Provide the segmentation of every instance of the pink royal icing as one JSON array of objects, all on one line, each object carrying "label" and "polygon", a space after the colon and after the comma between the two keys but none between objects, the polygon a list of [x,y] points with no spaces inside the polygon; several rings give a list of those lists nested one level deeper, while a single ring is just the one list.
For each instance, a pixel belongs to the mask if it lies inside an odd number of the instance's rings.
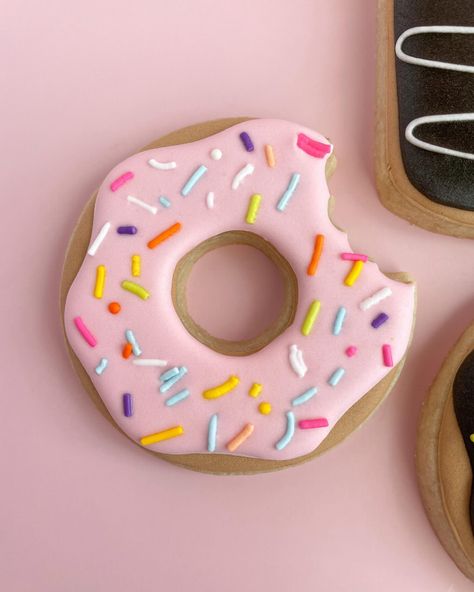
[{"label": "pink royal icing", "polygon": [[[333,226],[328,216],[329,193],[324,169],[332,148],[323,136],[302,126],[279,120],[251,120],[197,142],[145,151],[134,155],[115,167],[102,183],[96,200],[91,241],[91,246],[68,293],[65,311],[66,336],[115,422],[129,437],[153,450],[171,454],[210,452],[279,460],[295,458],[315,450],[343,414],[391,370],[381,349],[389,345],[394,366],[403,358],[409,343],[414,313],[414,287],[385,278],[374,263],[347,260],[342,256],[353,252],[344,233]],[[171,286],[175,265],[185,254],[207,238],[229,230],[252,231],[270,241],[288,261],[297,275],[299,299],[294,323],[264,349],[249,356],[235,357],[218,354],[192,337],[183,326],[172,305]],[[325,236],[315,275],[307,275],[317,235]],[[102,299],[93,296],[98,265],[106,266]],[[261,194],[253,225],[246,222],[250,197]],[[75,321],[78,317],[97,342],[91,348]],[[132,276],[131,255],[140,255],[139,277]],[[106,308],[112,300],[121,304],[120,314],[112,315]],[[370,323],[383,312],[389,320],[376,329]],[[124,360],[121,349],[128,340],[135,354]],[[134,225],[136,234],[119,234],[116,228]],[[258,411],[262,400],[271,403],[269,415]],[[247,151],[240,137],[244,132],[255,149]],[[237,448],[227,446],[242,432]],[[346,282],[354,264],[359,266],[351,276],[352,286]],[[224,395],[211,389],[224,383]],[[104,368],[99,375],[95,370],[99,363]],[[124,412],[124,394],[128,405]]]}]

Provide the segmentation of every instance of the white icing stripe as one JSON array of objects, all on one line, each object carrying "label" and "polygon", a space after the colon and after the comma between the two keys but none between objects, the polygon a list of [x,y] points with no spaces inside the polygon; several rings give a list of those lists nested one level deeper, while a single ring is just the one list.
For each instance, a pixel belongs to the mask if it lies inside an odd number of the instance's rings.
[{"label": "white icing stripe", "polygon": [[405,62],[427,67],[471,73],[474,73],[474,66],[465,65],[420,58],[406,54],[402,48],[404,41],[408,38],[415,35],[426,33],[444,33],[467,34],[474,34],[474,27],[452,26],[421,26],[408,29],[398,39],[395,47],[396,53],[399,59]]},{"label": "white icing stripe", "polygon": [[[412,64],[427,67],[474,74],[474,66],[426,59],[406,54],[403,50],[403,44],[406,39],[415,35],[427,33],[437,33],[474,34],[474,27],[452,26],[421,26],[408,29],[398,38],[395,48],[396,54],[401,61]],[[474,153],[469,153],[448,148],[420,140],[414,136],[414,130],[420,125],[432,123],[450,123],[462,121],[474,121],[474,113],[464,113],[462,114],[448,114],[424,116],[411,121],[407,127],[405,133],[405,138],[413,145],[431,152],[472,160],[474,160]]]},{"label": "white icing stripe", "polygon": [[413,133],[416,128],[421,125],[431,123],[446,123],[462,121],[474,121],[474,113],[466,113],[464,114],[453,114],[426,116],[415,119],[408,125],[405,132],[405,136],[408,141],[414,145],[430,151],[442,154],[454,156],[471,160],[474,160],[474,153],[469,153],[455,150],[429,143],[416,138]]}]

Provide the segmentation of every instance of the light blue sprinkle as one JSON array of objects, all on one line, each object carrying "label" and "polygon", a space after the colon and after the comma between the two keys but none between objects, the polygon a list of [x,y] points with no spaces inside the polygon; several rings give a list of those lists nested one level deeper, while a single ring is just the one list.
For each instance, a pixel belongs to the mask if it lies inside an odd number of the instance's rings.
[{"label": "light blue sprinkle", "polygon": [[276,207],[278,211],[283,212],[286,208],[296,189],[299,183],[300,179],[300,173],[293,173],[287,188],[281,197]]},{"label": "light blue sprinkle", "polygon": [[328,382],[331,386],[336,386],[344,375],[345,373],[345,369],[341,367],[338,367],[333,373],[329,379]]},{"label": "light blue sprinkle", "polygon": [[340,307],[337,312],[334,322],[333,327],[333,335],[337,336],[338,335],[339,335],[341,331],[346,317],[347,311],[344,307]]},{"label": "light blue sprinkle", "polygon": [[282,438],[274,446],[279,450],[283,450],[289,443],[293,437],[295,430],[295,417],[293,411],[288,411],[286,414],[287,420],[287,424],[286,431]]},{"label": "light blue sprinkle", "polygon": [[188,195],[194,186],[207,171],[207,167],[203,165],[200,165],[187,181],[183,187],[180,194],[184,197]]},{"label": "light blue sprinkle", "polygon": [[214,452],[216,448],[217,433],[218,419],[218,414],[213,414],[210,419],[208,426],[208,452]]},{"label": "light blue sprinkle", "polygon": [[104,372],[108,365],[108,359],[106,358],[101,358],[100,362],[99,363],[95,369],[96,374],[100,376]]},{"label": "light blue sprinkle", "polygon": [[292,400],[292,404],[293,406],[297,406],[305,403],[310,400],[313,396],[315,396],[318,391],[317,387],[312,387],[303,393]]},{"label": "light blue sprinkle", "polygon": [[135,356],[139,356],[143,353],[135,337],[133,332],[130,330],[126,330],[125,333],[125,337],[127,341],[131,344],[133,353]]},{"label": "light blue sprinkle", "polygon": [[179,368],[175,366],[175,367],[172,368],[164,372],[160,375],[160,381],[164,382],[175,376],[175,375],[179,373]]},{"label": "light blue sprinkle", "polygon": [[165,196],[160,196],[159,199],[160,204],[164,206],[165,208],[169,208],[171,205],[171,201]]},{"label": "light blue sprinkle", "polygon": [[166,406],[173,406],[178,403],[188,398],[191,392],[187,389],[183,389],[174,395],[169,398],[165,401]]},{"label": "light blue sprinkle", "polygon": [[179,368],[179,372],[169,379],[160,385],[160,392],[163,393],[167,392],[172,387],[187,374],[187,370],[188,369],[183,366]]}]

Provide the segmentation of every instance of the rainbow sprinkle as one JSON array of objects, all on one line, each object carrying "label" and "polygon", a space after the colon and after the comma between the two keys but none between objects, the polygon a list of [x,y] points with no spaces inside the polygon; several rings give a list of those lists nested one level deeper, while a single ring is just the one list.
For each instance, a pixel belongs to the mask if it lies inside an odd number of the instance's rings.
[{"label": "rainbow sprinkle", "polygon": [[289,444],[293,437],[295,432],[295,417],[293,411],[287,411],[286,414],[287,422],[285,434],[283,436],[275,445],[275,448],[280,451],[282,450]]},{"label": "rainbow sprinkle", "polygon": [[210,419],[208,426],[208,452],[214,452],[216,448],[217,438],[218,418],[218,414],[213,414]]},{"label": "rainbow sprinkle", "polygon": [[138,343],[132,330],[129,329],[125,331],[125,338],[127,341],[132,347],[133,354],[138,357],[142,354],[142,351]]},{"label": "rainbow sprinkle", "polygon": [[383,312],[378,315],[372,320],[371,325],[374,329],[378,329],[379,327],[389,320],[389,315],[387,315],[387,314]]},{"label": "rainbow sprinkle", "polygon": [[110,188],[112,192],[116,191],[128,181],[134,178],[134,176],[133,172],[129,171],[123,174],[116,179],[110,184]]},{"label": "rainbow sprinkle", "polygon": [[108,359],[106,358],[101,358],[100,362],[99,363],[96,367],[95,370],[96,374],[100,376],[104,372],[108,365]]},{"label": "rainbow sprinkle", "polygon": [[239,134],[239,136],[247,152],[251,152],[254,151],[254,146],[252,141],[248,133],[247,132],[243,132]]},{"label": "rainbow sprinkle", "polygon": [[171,201],[165,196],[161,196],[160,195],[159,200],[160,203],[163,207],[168,208],[171,206]]},{"label": "rainbow sprinkle", "polygon": [[390,344],[384,344],[382,347],[382,353],[384,365],[387,367],[393,367],[393,361],[392,350]]},{"label": "rainbow sprinkle", "polygon": [[79,332],[84,339],[91,347],[95,347],[97,345],[97,341],[93,334],[89,330],[79,315],[73,319],[74,323]]},{"label": "rainbow sprinkle", "polygon": [[233,438],[228,442],[226,446],[229,452],[233,452],[239,448],[250,436],[254,430],[254,425],[248,422],[241,431]]},{"label": "rainbow sprinkle", "polygon": [[161,393],[164,393],[171,389],[174,385],[184,377],[188,372],[187,367],[181,366],[176,373],[161,384],[159,389]]},{"label": "rainbow sprinkle", "polygon": [[193,173],[186,182],[181,190],[181,194],[184,198],[190,193],[193,188],[208,170],[206,166],[200,165]]},{"label": "rainbow sprinkle", "polygon": [[311,387],[311,388],[307,390],[300,395],[296,397],[292,400],[292,406],[297,406],[301,405],[305,403],[311,399],[317,394],[318,390],[316,387]]},{"label": "rainbow sprinkle", "polygon": [[142,446],[147,446],[151,445],[182,435],[184,432],[183,426],[179,425],[167,429],[141,438],[140,442]]},{"label": "rainbow sprinkle", "polygon": [[281,212],[284,212],[289,203],[293,196],[300,181],[300,173],[293,173],[287,188],[281,197],[277,204],[276,209]]},{"label": "rainbow sprinkle", "polygon": [[314,418],[310,419],[300,420],[298,423],[298,427],[301,429],[313,429],[317,428],[328,427],[329,424],[327,418]]},{"label": "rainbow sprinkle", "polygon": [[364,266],[364,262],[360,260],[356,260],[353,264],[351,269],[347,275],[344,281],[345,285],[350,287],[354,285],[360,274]]},{"label": "rainbow sprinkle", "polygon": [[259,210],[262,197],[260,194],[253,194],[250,198],[247,212],[246,217],[246,222],[249,224],[254,224]]},{"label": "rainbow sprinkle", "polygon": [[178,403],[188,398],[191,392],[187,389],[183,389],[174,395],[169,398],[165,401],[165,405],[169,407],[169,406],[173,406]]},{"label": "rainbow sprinkle", "polygon": [[129,393],[124,393],[122,398],[123,410],[125,417],[131,417],[133,414],[133,398],[131,394]]},{"label": "rainbow sprinkle", "polygon": [[210,389],[205,390],[202,394],[203,398],[210,400],[215,399],[227,394],[237,387],[241,380],[236,376],[232,375],[222,384],[217,386]]},{"label": "rainbow sprinkle", "polygon": [[304,336],[308,336],[311,332],[314,324],[318,316],[321,306],[321,302],[318,300],[314,300],[310,305],[307,312],[301,328],[301,332]]},{"label": "rainbow sprinkle", "polygon": [[269,167],[274,168],[276,164],[273,147],[270,145],[266,144],[264,147],[265,155],[267,163]]},{"label": "rainbow sprinkle", "polygon": [[347,314],[347,310],[343,307],[340,307],[337,312],[336,315],[333,326],[333,335],[338,336],[341,332]]},{"label": "rainbow sprinkle", "polygon": [[133,282],[125,280],[121,282],[121,287],[125,290],[139,297],[144,300],[146,300],[150,297],[150,293],[146,289],[139,285]]},{"label": "rainbow sprinkle", "polygon": [[103,296],[105,284],[106,271],[106,267],[103,265],[99,265],[96,269],[96,277],[94,291],[94,297],[100,300]]},{"label": "rainbow sprinkle", "polygon": [[345,369],[341,367],[338,367],[333,373],[328,380],[328,384],[334,387],[338,384],[344,375],[345,373]]},{"label": "rainbow sprinkle", "polygon": [[111,226],[111,222],[106,222],[101,229],[87,251],[90,256],[94,256],[97,252],[98,249],[102,243],[109,231]]}]

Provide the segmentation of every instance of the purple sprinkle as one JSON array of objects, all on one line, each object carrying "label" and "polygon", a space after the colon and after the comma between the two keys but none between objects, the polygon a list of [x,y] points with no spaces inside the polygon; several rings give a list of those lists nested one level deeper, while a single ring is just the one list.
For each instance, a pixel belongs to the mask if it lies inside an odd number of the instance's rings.
[{"label": "purple sprinkle", "polygon": [[371,324],[373,328],[377,329],[389,319],[389,316],[385,313],[380,313],[379,315],[372,320]]},{"label": "purple sprinkle", "polygon": [[129,225],[131,226],[120,226],[116,229],[118,234],[122,234],[133,235],[137,233],[137,227],[133,226]]},{"label": "purple sprinkle", "polygon": [[131,394],[127,393],[123,394],[123,411],[125,416],[130,418],[133,414],[133,399]]},{"label": "purple sprinkle", "polygon": [[242,141],[247,152],[251,152],[254,151],[254,146],[250,137],[247,132],[243,132],[239,135]]}]

